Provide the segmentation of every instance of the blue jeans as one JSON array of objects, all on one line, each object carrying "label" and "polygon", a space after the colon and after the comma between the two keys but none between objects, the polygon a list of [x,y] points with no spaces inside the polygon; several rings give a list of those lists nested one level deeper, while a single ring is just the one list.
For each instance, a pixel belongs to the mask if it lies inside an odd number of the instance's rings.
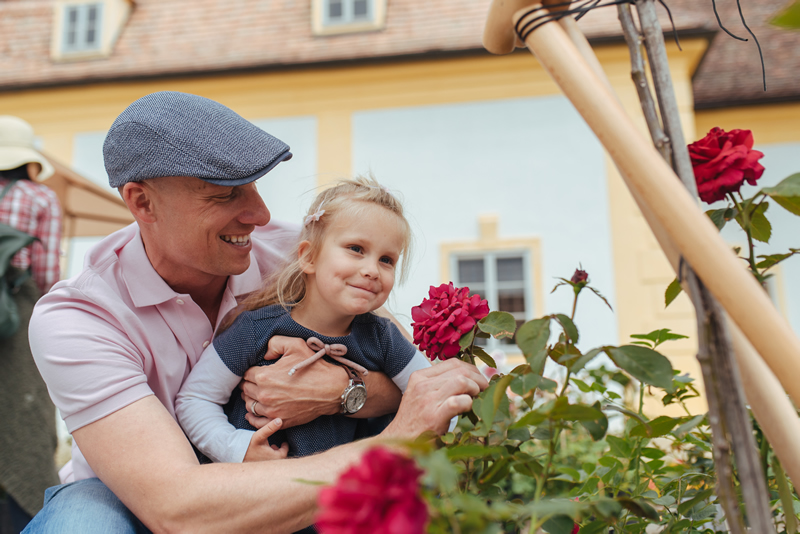
[{"label": "blue jeans", "polygon": [[22,534],[147,534],[151,533],[125,506],[106,485],[96,478],[91,478],[49,488],[45,492],[44,507],[27,526]]}]

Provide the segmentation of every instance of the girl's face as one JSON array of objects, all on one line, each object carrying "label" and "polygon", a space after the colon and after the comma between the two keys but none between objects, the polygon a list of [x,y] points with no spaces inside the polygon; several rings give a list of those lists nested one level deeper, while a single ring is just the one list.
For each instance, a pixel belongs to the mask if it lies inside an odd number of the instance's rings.
[{"label": "girl's face", "polygon": [[[307,260],[304,266],[307,282],[306,296],[303,306],[312,313],[327,311],[346,319],[348,326],[354,316],[375,310],[385,303],[394,284],[396,267],[405,241],[405,234],[397,216],[383,207],[367,204],[356,214],[341,210],[331,226],[315,258]],[[308,249],[308,242],[303,242],[300,246],[301,258]]]}]

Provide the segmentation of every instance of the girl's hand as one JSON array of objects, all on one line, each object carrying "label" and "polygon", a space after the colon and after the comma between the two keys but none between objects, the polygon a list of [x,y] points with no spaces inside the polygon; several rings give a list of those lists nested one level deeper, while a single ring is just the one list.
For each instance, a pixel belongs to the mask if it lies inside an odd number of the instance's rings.
[{"label": "girl's hand", "polygon": [[288,443],[283,443],[279,448],[275,445],[270,445],[268,438],[282,427],[282,419],[273,419],[253,434],[245,456],[243,462],[275,460],[286,458],[288,453]]}]

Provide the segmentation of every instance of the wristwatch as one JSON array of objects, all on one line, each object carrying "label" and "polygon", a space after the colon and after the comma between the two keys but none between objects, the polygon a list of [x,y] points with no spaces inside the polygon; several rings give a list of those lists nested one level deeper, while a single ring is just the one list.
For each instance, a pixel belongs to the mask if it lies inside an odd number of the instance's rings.
[{"label": "wristwatch", "polygon": [[365,404],[367,399],[367,391],[363,380],[356,371],[346,366],[343,366],[350,376],[350,380],[348,385],[345,389],[341,396],[341,414],[350,415],[357,413]]}]

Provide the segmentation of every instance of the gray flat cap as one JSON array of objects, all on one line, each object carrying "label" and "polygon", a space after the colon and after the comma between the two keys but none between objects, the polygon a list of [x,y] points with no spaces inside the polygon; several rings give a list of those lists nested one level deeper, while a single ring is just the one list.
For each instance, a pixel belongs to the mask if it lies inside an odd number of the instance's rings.
[{"label": "gray flat cap", "polygon": [[191,176],[219,185],[235,186],[249,183],[264,175],[279,163],[293,157],[287,144],[263,131],[228,108],[207,98],[178,92],[165,91],[147,95],[132,103],[113,123],[106,137],[103,147],[104,161],[111,187],[118,187],[128,182],[168,176]]}]

